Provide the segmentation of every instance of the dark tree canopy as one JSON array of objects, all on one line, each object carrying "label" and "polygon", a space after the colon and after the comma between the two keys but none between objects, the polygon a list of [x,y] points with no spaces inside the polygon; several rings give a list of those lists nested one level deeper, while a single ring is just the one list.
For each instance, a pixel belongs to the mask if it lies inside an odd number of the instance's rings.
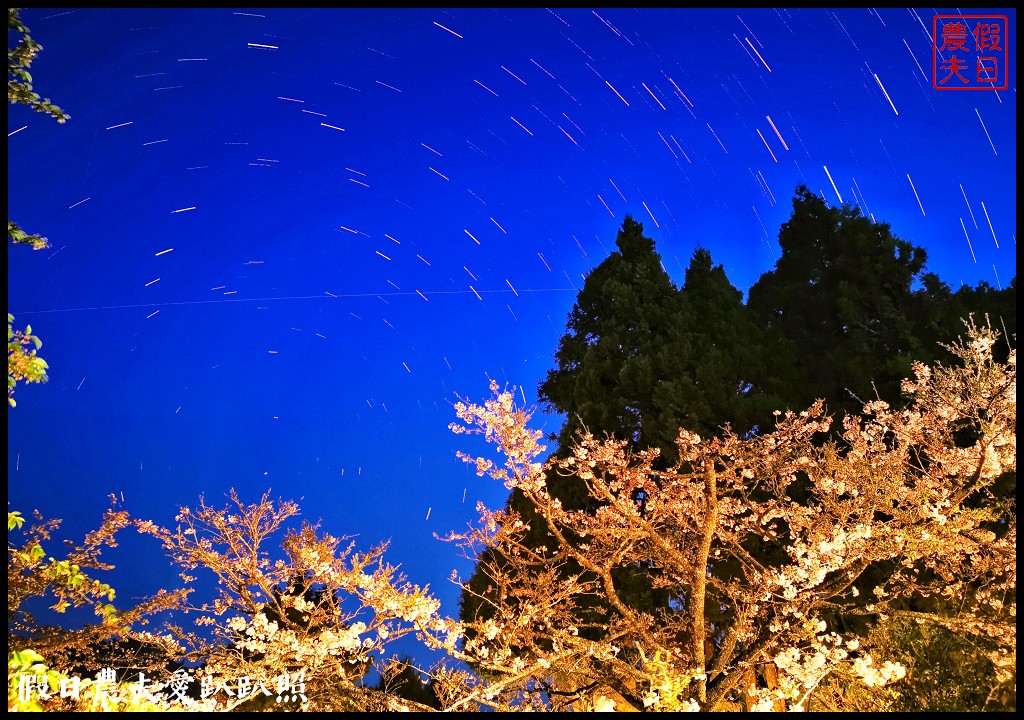
[{"label": "dark tree canopy", "polygon": [[857,207],[832,208],[802,185],[796,191],[791,219],[782,226],[778,239],[783,252],[774,269],[763,274],[750,290],[748,304],[764,324],[788,345],[784,363],[795,370],[786,399],[793,408],[825,397],[833,410],[854,410],[853,394],[865,400],[874,396],[873,383],[883,397],[899,398],[899,382],[910,374],[911,362],[922,357],[923,343],[915,332],[915,316],[929,301],[929,287],[935,280],[925,274],[926,251],[894,236],[888,224],[875,222],[861,215]]},{"label": "dark tree canopy", "polygon": [[643,236],[643,225],[627,216],[618,234],[615,251],[589,273],[568,318],[567,329],[555,353],[556,365],[539,386],[539,396],[549,409],[567,415],[558,439],[563,446],[582,428],[648,447],[663,439],[662,427],[678,427],[677,418],[657,380],[671,376],[669,348],[680,338],[680,308],[678,291],[665,271],[652,239]]},{"label": "dark tree canopy", "polygon": [[[717,434],[727,424],[741,434],[766,424],[780,401],[773,395],[775,382],[770,367],[771,359],[778,354],[771,337],[743,303],[743,295],[729,281],[722,265],[713,265],[711,252],[699,247],[694,253],[685,273],[685,281],[681,291],[685,331],[675,355],[679,373],[663,381],[674,385],[672,394],[679,406],[680,426],[705,436]],[[674,440],[678,433],[678,427],[671,430],[670,438]]]}]

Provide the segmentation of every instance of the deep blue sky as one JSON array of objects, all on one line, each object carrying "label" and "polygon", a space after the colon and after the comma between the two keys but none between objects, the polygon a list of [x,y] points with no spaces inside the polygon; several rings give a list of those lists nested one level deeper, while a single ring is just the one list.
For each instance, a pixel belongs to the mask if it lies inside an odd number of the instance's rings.
[{"label": "deep blue sky", "polygon": [[[391,538],[390,557],[417,583],[429,583],[451,615],[458,613],[451,569],[467,576],[472,566],[433,534],[465,528],[479,499],[498,507],[508,493],[455,459],[466,439],[447,430],[456,394],[482,400],[490,378],[517,386],[532,404],[585,273],[607,256],[626,213],[643,223],[676,283],[696,246],[706,247],[743,292],[773,265],[795,187],[803,182],[834,204],[848,200],[929,253],[929,267],[954,288],[980,281],[1003,287],[1016,275],[1016,14],[1009,12],[1009,90],[939,91],[932,88],[932,16],[939,11],[899,9],[866,10],[434,9],[354,10],[256,9],[24,10],[22,18],[44,49],[31,68],[36,89],[72,115],[65,126],[23,107],[9,107],[9,217],[53,244],[46,252],[9,246],[8,309],[41,336],[51,379],[47,386],[19,386],[8,432],[9,506],[63,518],[73,538],[96,526],[112,492],[136,515],[169,524],[179,504],[194,505],[201,493],[217,505],[232,486],[251,502],[269,488],[335,534],[355,534],[361,548]],[[118,557],[122,598],[154,590],[172,576],[157,553],[135,549]],[[536,417],[554,431],[560,418]]]}]

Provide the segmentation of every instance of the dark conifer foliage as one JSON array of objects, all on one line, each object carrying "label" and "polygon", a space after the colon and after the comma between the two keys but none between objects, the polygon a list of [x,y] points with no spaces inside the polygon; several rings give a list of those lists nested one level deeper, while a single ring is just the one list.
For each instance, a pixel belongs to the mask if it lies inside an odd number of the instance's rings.
[{"label": "dark conifer foliage", "polygon": [[765,273],[750,289],[748,304],[766,326],[789,345],[785,364],[795,369],[786,399],[791,407],[802,407],[824,397],[833,411],[858,409],[854,395],[864,400],[874,397],[873,383],[883,397],[899,398],[899,382],[910,374],[911,363],[922,355],[924,345],[914,330],[914,312],[920,306],[929,304],[927,287],[918,290],[925,277],[926,251],[892,235],[889,225],[865,218],[856,207],[831,207],[803,186],[797,188],[791,219],[782,226],[778,239],[783,252],[774,269]]},{"label": "dark conifer foliage", "polygon": [[681,308],[679,292],[665,271],[652,239],[643,236],[643,226],[628,216],[619,231],[615,251],[589,274],[568,317],[567,328],[555,354],[556,365],[539,386],[539,396],[549,409],[567,416],[558,438],[561,446],[566,446],[580,429],[587,428],[593,433],[630,441],[639,447],[662,446],[664,450],[674,437],[679,418],[670,396],[664,392],[664,382],[675,375],[671,350],[682,339]]},{"label": "dark conifer foliage", "polygon": [[940,344],[950,342],[963,333],[962,319],[973,313],[981,325],[988,313],[994,328],[1015,335],[1015,278],[1006,289],[998,290],[983,282],[975,288],[963,286],[954,294],[944,282],[926,269],[927,257],[925,250],[895,236],[887,223],[872,221],[853,206],[832,207],[801,185],[793,198],[793,213],[778,234],[782,253],[773,270],[764,273],[749,291],[748,306],[778,343],[769,358],[769,381],[787,407],[796,410],[822,397],[836,415],[860,410],[860,402],[878,397],[896,405],[901,401],[900,382],[911,374],[913,361],[931,362],[950,358]]},{"label": "dark conifer foliage", "polygon": [[[718,434],[726,424],[741,435],[769,425],[772,418],[771,412],[782,403],[776,392],[780,381],[771,369],[771,359],[779,354],[778,344],[743,303],[743,295],[729,281],[722,265],[713,265],[711,252],[699,247],[694,253],[687,269],[682,290],[684,333],[675,355],[680,373],[662,381],[673,385],[673,395],[680,404],[681,426],[705,436]],[[678,436],[678,427],[671,430],[671,440]]]}]

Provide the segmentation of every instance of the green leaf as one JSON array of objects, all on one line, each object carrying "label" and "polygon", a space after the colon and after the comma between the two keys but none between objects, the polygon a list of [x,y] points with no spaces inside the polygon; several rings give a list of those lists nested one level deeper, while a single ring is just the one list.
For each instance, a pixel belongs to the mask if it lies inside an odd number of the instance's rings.
[{"label": "green leaf", "polygon": [[9,531],[16,528],[20,529],[23,525],[25,521],[24,517],[21,515],[20,511],[13,511],[8,513],[8,527]]},{"label": "green leaf", "polygon": [[18,651],[13,652],[11,660],[23,667],[27,667],[33,663],[42,661],[43,657],[36,652],[30,649]]}]

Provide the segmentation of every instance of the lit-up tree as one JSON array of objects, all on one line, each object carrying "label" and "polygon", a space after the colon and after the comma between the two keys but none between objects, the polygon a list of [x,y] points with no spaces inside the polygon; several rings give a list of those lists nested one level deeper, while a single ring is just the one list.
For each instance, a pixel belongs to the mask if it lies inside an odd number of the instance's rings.
[{"label": "lit-up tree", "polygon": [[[475,626],[465,649],[478,665],[519,692],[543,696],[554,706],[650,707],[668,709],[805,708],[819,683],[830,674],[875,687],[901,678],[904,667],[873,656],[867,638],[847,628],[891,616],[994,640],[993,651],[975,661],[995,666],[997,684],[1015,683],[1016,509],[990,490],[1016,464],[1015,350],[1004,364],[992,359],[995,332],[970,325],[967,338],[949,347],[962,364],[955,367],[915,365],[915,379],[903,382],[911,404],[898,412],[879,400],[865,404],[862,414],[845,417],[841,442],[815,442],[832,424],[818,402],[806,411],[779,416],[775,430],[745,439],[730,433],[708,439],[682,429],[677,439],[678,461],[667,470],[657,470],[655,450],[631,452],[625,442],[580,433],[573,454],[541,464],[541,434],[529,428],[530,414],[514,406],[514,396],[493,386],[494,396],[482,405],[460,403],[458,432],[479,432],[499,447],[505,462],[466,455],[463,459],[531,499],[555,541],[541,551],[523,540],[529,530],[516,512],[484,510],[478,527],[455,537],[473,551],[499,547],[506,562],[491,569],[502,591],[486,596],[492,612]],[[613,573],[626,565],[656,570],[657,585],[671,593],[671,608],[644,614],[622,600]],[[602,504],[594,511],[567,509],[547,489],[551,471],[571,473],[585,480],[589,494]],[[601,619],[601,642],[579,624],[579,605],[591,606],[595,595],[609,611]],[[890,571],[868,587],[859,582],[880,564]],[[582,568],[566,578],[562,566]]]}]

